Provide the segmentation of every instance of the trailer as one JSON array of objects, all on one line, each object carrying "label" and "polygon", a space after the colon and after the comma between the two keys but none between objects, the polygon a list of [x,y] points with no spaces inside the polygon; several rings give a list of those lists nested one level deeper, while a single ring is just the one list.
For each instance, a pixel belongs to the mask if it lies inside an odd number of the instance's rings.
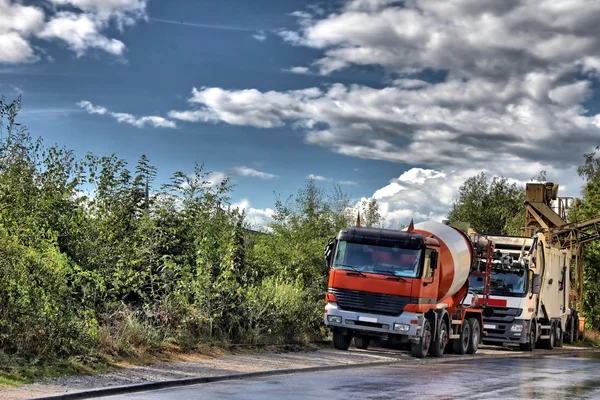
[{"label": "trailer", "polygon": [[420,358],[430,355],[438,357],[449,351],[461,354],[475,354],[483,336],[483,315],[487,301],[487,292],[469,295],[469,276],[476,276],[489,283],[492,256],[494,251],[493,241],[474,235],[468,235],[459,229],[438,222],[426,221],[409,227],[406,231],[368,228],[357,226],[341,230],[335,239],[330,240],[325,249],[325,262],[330,269],[324,314],[324,324],[332,330],[334,348],[347,351],[352,341],[357,348],[367,349],[372,339],[394,339],[410,346],[412,356]]}]

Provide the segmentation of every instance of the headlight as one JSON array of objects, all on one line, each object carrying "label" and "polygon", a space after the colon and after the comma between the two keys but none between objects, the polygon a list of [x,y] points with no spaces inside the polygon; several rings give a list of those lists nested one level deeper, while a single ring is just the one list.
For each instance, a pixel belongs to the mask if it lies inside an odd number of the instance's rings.
[{"label": "headlight", "polygon": [[341,316],[329,315],[328,314],[327,319],[329,322],[340,323],[342,322],[342,318]]},{"label": "headlight", "polygon": [[394,331],[406,332],[409,331],[411,325],[394,323],[393,327]]},{"label": "headlight", "polygon": [[522,332],[523,330],[523,325],[515,325],[511,326],[511,332]]}]

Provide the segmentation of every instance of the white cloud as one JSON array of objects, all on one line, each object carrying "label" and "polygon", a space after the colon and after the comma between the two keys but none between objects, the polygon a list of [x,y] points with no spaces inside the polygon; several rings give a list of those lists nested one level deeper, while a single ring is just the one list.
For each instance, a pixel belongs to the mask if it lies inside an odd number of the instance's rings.
[{"label": "white cloud", "polygon": [[338,184],[341,185],[345,185],[354,186],[358,185],[358,183],[354,181],[348,180],[344,180],[342,181],[338,181]]},{"label": "white cloud", "polygon": [[[15,0],[0,0],[0,63],[10,63],[14,64],[38,61],[40,57],[34,50],[30,41],[34,38],[46,40],[59,40],[65,42],[68,48],[81,58],[89,49],[98,49],[113,55],[120,56],[124,54],[126,47],[123,42],[117,39],[108,37],[103,33],[110,28],[113,21],[121,32],[124,27],[134,25],[139,19],[146,19],[146,0],[48,0],[55,6],[43,8],[32,6],[26,6]],[[43,54],[44,50],[40,48],[36,51]]]},{"label": "white cloud", "polygon": [[21,37],[17,32],[8,32],[6,33],[0,33],[0,63],[8,63],[12,64],[36,61],[33,50],[27,41]]},{"label": "white cloud", "polygon": [[106,108],[101,106],[97,106],[86,100],[76,103],[78,107],[82,108],[91,114],[105,115],[109,115],[120,123],[130,124],[139,128],[143,128],[147,126],[151,126],[157,128],[169,128],[173,129],[178,127],[175,122],[159,116],[150,116],[136,117],[130,113],[111,112]]},{"label": "white cloud", "polygon": [[[363,200],[377,199],[380,209],[380,213],[384,220],[386,226],[396,229],[400,224],[408,225],[412,218],[416,223],[425,220],[432,220],[440,222],[446,218],[454,200],[458,198],[458,190],[467,178],[485,172],[489,180],[498,175],[491,171],[476,169],[455,169],[441,170],[417,168],[411,168],[397,178],[390,181],[388,185],[381,188],[368,198],[364,198],[355,204],[355,208],[358,208]],[[560,184],[559,191],[559,196],[575,195],[578,188],[573,184],[575,176],[573,172],[556,169],[550,169],[548,173],[548,178]],[[509,178],[509,183],[515,183],[523,188],[528,179],[522,181]],[[529,170],[530,178],[540,172],[534,168]],[[514,166],[513,170],[520,167]]]},{"label": "white cloud", "polygon": [[56,5],[71,5],[85,12],[93,13],[103,20],[114,18],[121,24],[132,25],[138,20],[146,17],[146,12],[147,0],[49,0]]},{"label": "white cloud", "polygon": [[312,88],[282,93],[273,91],[264,93],[254,89],[235,91],[229,91],[218,88],[193,88],[190,103],[200,105],[201,109],[188,111],[169,111],[169,117],[191,121],[195,120],[210,121],[222,121],[234,125],[247,125],[260,128],[271,128],[283,125],[284,121],[301,117],[300,108],[296,104],[301,105],[303,101],[320,96],[322,92],[316,88]]},{"label": "white cloud", "polygon": [[232,168],[232,172],[237,175],[259,178],[260,179],[273,179],[279,177],[276,175],[259,171],[255,169],[245,166],[237,167]]},{"label": "white cloud", "polygon": [[39,37],[46,39],[59,39],[67,43],[68,47],[80,57],[84,55],[89,48],[97,48],[115,55],[122,55],[125,50],[125,46],[123,42],[115,39],[110,39],[99,33],[103,26],[104,22],[89,15],[83,14],[77,14],[69,12],[60,12],[48,22],[43,30],[39,33]]},{"label": "white cloud", "polygon": [[310,179],[316,181],[326,182],[327,181],[332,181],[332,179],[320,175],[310,174],[305,178]]},{"label": "white cloud", "polygon": [[44,23],[44,12],[39,8],[31,6],[27,6],[7,0],[0,0],[0,63],[12,64],[36,61],[37,59],[27,38],[40,29]]},{"label": "white cloud", "polygon": [[583,55],[587,56],[586,63],[593,66],[600,55],[597,21],[600,15],[600,4],[574,0],[569,2],[552,2],[545,0],[513,0],[500,2],[492,0],[481,1],[467,0],[444,2],[433,0],[413,0],[404,2],[404,6],[396,6],[393,1],[373,1],[349,1],[345,9],[321,19],[303,16],[300,20],[301,30],[284,36],[289,42],[326,50],[326,54],[319,63],[325,73],[352,65],[380,65],[390,70],[403,71],[427,68],[447,70],[456,75],[486,75],[504,78],[509,70],[529,71],[533,68],[545,68],[551,65],[571,64],[577,59],[584,61]]},{"label": "white cloud", "polygon": [[255,39],[262,42],[263,41],[265,41],[267,37],[265,33],[263,32],[259,32],[256,34],[251,36]]},{"label": "white cloud", "polygon": [[100,106],[96,106],[91,103],[92,102],[86,101],[81,101],[76,104],[76,105],[84,109],[89,113],[92,114],[96,114],[103,115],[107,113],[109,111],[105,108]]},{"label": "white cloud", "polygon": [[274,222],[273,217],[276,211],[270,208],[262,209],[258,209],[251,207],[249,200],[243,198],[240,202],[232,204],[232,208],[238,208],[241,210],[245,210],[246,214],[245,222],[249,224],[251,228],[256,229],[265,230],[268,224]]},{"label": "white cloud", "polygon": [[310,73],[310,69],[307,67],[299,66],[296,66],[289,68],[287,71],[297,74],[306,74]]}]

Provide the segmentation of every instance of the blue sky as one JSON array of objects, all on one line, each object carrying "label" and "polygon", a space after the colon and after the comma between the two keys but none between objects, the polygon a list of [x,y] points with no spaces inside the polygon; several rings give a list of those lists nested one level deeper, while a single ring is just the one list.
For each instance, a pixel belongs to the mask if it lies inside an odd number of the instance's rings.
[{"label": "blue sky", "polygon": [[382,203],[384,216],[395,224],[413,217],[439,219],[445,214],[462,180],[482,170],[523,183],[542,169],[564,186],[565,194],[578,194],[580,182],[574,170],[584,154],[600,143],[598,81],[600,42],[593,18],[600,17],[600,8],[554,7],[533,1],[507,3],[479,2],[477,8],[468,0],[445,5],[425,0],[402,4],[391,0],[285,1],[255,0],[180,0],[173,2],[154,0],[48,0],[32,1],[0,0],[0,11],[9,16],[0,26],[0,93],[10,98],[22,92],[25,108],[20,118],[34,135],[78,151],[104,155],[113,153],[133,163],[144,153],[159,170],[159,181],[166,181],[175,170],[191,171],[195,162],[205,162],[206,168],[223,174],[244,166],[247,173],[234,175],[234,202],[243,202],[260,217],[274,204],[273,191],[286,196],[299,190],[308,174],[324,176],[323,185],[341,182],[354,199],[376,197]]}]

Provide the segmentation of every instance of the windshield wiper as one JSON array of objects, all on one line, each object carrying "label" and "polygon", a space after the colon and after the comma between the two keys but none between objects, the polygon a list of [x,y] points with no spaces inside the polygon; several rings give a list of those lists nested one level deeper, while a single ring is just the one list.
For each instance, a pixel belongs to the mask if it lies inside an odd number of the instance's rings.
[{"label": "windshield wiper", "polygon": [[353,266],[345,264],[341,264],[337,266],[340,267],[345,267],[350,268],[354,271],[360,276],[364,277],[368,277],[365,274],[358,270]]},{"label": "windshield wiper", "polygon": [[407,281],[405,278],[398,276],[391,272],[386,270],[373,270],[374,273],[381,273],[386,274],[391,276],[385,279],[394,279],[398,281],[408,282]]}]

